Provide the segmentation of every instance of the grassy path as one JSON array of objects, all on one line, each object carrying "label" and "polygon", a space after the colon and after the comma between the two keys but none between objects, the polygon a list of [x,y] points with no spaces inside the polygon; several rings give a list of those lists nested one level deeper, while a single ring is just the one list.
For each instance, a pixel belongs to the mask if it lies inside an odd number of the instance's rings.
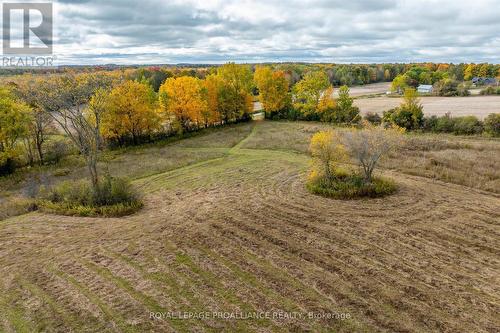
[{"label": "grassy path", "polygon": [[234,153],[237,151],[247,142],[256,134],[258,125],[261,122],[254,122],[250,134],[243,139],[230,149],[229,154]]}]

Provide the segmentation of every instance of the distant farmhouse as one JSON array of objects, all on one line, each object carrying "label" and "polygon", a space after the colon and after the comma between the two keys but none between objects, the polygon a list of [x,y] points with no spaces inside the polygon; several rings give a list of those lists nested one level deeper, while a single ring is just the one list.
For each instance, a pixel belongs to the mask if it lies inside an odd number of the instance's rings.
[{"label": "distant farmhouse", "polygon": [[493,78],[474,77],[471,82],[475,85],[497,85],[497,79]]},{"label": "distant farmhouse", "polygon": [[423,85],[423,84],[418,86],[417,90],[419,94],[431,94],[433,91],[433,86],[431,85]]}]

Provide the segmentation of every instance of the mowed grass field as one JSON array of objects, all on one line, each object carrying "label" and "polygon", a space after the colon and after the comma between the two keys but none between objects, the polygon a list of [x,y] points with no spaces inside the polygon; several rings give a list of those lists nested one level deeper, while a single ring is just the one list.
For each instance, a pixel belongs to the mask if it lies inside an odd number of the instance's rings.
[{"label": "mowed grass field", "polygon": [[[500,96],[479,96],[457,97],[445,97],[427,96],[419,99],[424,108],[424,114],[428,116],[436,115],[437,116],[442,116],[449,112],[453,117],[462,116],[466,116],[473,115],[480,119],[483,119],[492,113],[500,113]],[[359,107],[362,114],[365,114],[369,112],[382,114],[383,112],[398,106],[402,103],[403,99],[399,98],[382,96],[384,97],[364,98],[355,99],[355,105]]]},{"label": "mowed grass field", "polygon": [[[398,193],[387,198],[346,201],[333,200],[311,195],[303,185],[309,162],[307,151],[310,135],[329,125],[298,122],[260,122],[236,125],[175,143],[116,151],[104,156],[112,173],[133,178],[134,185],[144,193],[145,208],[133,216],[117,219],[80,218],[30,213],[0,221],[0,331],[11,332],[352,332],[497,332],[500,327],[500,203],[499,164],[500,140],[446,136],[412,135],[399,153],[392,155],[379,171],[400,185]],[[201,312],[342,313],[350,315],[350,319],[312,318],[205,319],[151,318],[150,312]],[[82,169],[77,169],[62,177],[50,176],[53,181],[83,177]],[[24,186],[9,184],[11,197]]]}]

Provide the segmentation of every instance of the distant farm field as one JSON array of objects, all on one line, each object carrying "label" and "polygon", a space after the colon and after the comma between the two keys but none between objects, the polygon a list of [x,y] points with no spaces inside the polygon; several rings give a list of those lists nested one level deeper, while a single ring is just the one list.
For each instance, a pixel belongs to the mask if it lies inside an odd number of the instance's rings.
[{"label": "distant farm field", "polygon": [[[145,208],[133,216],[117,219],[81,218],[32,213],[0,220],[0,332],[403,332],[497,332],[499,327],[500,225],[500,141],[486,138],[427,135],[409,135],[401,152],[391,155],[378,172],[396,181],[401,189],[388,198],[347,201],[332,200],[310,194],[303,183],[309,165],[308,144],[313,133],[330,125],[318,123],[262,121],[231,126],[178,142],[117,151],[108,154],[102,166],[121,176],[129,176],[144,195]],[[270,313],[260,318],[214,318],[213,313]],[[24,184],[0,183],[4,192],[13,198]],[[179,318],[179,313],[212,313],[206,318]],[[67,174],[64,179],[77,179],[84,176],[83,167]],[[52,170],[47,170],[47,176],[57,182]],[[345,315],[343,319],[331,315]]]},{"label": "distant farm field", "polygon": [[[424,107],[424,114],[442,116],[448,112],[453,116],[462,116],[473,115],[483,120],[489,113],[500,113],[500,96],[470,96],[468,97],[422,97],[421,102]],[[366,98],[360,98],[355,100],[355,104],[359,107],[362,113],[373,112],[381,114],[385,111],[395,107],[401,104],[403,98],[384,97]]]},{"label": "distant farm field", "polygon": [[[390,90],[391,82],[382,82],[380,83],[375,83],[357,86],[350,87],[350,95],[354,97],[362,96],[366,95],[383,94]],[[338,88],[336,88],[334,94],[336,96],[338,96]]]}]

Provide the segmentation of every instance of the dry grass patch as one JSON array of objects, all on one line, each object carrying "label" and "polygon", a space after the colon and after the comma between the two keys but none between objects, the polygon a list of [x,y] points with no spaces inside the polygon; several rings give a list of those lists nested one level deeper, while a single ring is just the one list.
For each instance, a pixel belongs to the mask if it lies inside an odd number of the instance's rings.
[{"label": "dry grass patch", "polygon": [[305,153],[308,151],[311,137],[317,132],[323,130],[332,128],[332,126],[324,123],[306,122],[269,121],[266,121],[259,124],[255,131],[255,135],[245,142],[245,144],[240,148],[257,149],[284,150],[290,150]]},{"label": "dry grass patch", "polygon": [[[391,153],[386,160],[381,163],[382,168],[393,169],[409,174],[422,176],[493,192],[500,193],[500,145],[500,140],[495,138],[465,137],[443,134],[424,134],[408,133],[404,144],[398,152]],[[307,153],[309,148],[308,143],[313,135],[318,131],[332,128],[331,125],[321,123],[305,122],[274,122],[268,121],[258,125],[256,134],[245,143],[241,148],[262,149],[272,149]]]},{"label": "dry grass patch", "polygon": [[410,174],[422,176],[493,192],[500,193],[500,157],[500,140],[494,139],[459,137],[450,135],[412,134],[407,136],[405,145],[397,153],[393,153],[382,163],[382,167],[396,170]]}]

